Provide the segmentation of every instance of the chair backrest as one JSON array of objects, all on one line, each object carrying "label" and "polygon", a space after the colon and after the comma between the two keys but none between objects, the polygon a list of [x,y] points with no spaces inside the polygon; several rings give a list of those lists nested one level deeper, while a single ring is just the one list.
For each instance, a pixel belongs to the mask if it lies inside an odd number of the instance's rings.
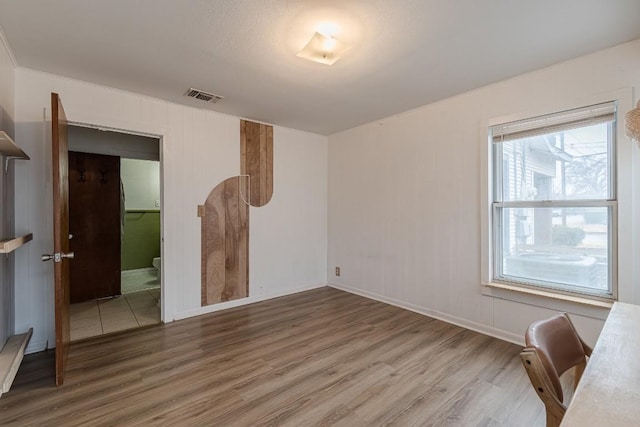
[{"label": "chair backrest", "polygon": [[545,405],[547,413],[547,426],[554,426],[559,424],[566,410],[560,376],[572,367],[577,367],[575,376],[576,386],[586,365],[586,356],[591,355],[591,350],[580,338],[567,315],[563,313],[548,319],[535,322],[530,325],[525,335],[526,348],[521,352],[521,359],[536,392]]}]

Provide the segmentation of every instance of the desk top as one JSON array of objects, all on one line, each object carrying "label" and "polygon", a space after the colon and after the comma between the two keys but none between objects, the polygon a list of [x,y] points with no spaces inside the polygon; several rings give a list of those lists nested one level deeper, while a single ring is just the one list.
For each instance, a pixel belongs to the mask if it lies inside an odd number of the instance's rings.
[{"label": "desk top", "polygon": [[561,423],[561,427],[609,426],[640,426],[640,306],[622,303],[615,303],[608,317],[571,403]]}]

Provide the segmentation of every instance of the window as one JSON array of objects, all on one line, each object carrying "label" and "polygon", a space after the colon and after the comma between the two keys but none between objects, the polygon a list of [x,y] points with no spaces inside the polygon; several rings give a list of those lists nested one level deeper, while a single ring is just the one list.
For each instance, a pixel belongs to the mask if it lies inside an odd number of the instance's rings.
[{"label": "window", "polygon": [[611,102],[544,116],[490,126],[489,133],[492,150],[492,221],[493,281],[528,287],[540,287],[573,294],[584,294],[598,297],[616,298],[616,240],[617,206],[615,174],[615,135],[616,103]]}]

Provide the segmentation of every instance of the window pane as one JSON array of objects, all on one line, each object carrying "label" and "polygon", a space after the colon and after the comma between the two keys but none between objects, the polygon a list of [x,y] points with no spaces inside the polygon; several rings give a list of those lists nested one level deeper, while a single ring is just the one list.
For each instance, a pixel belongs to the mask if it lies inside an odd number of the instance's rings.
[{"label": "window pane", "polygon": [[575,291],[594,293],[610,294],[609,275],[609,225],[610,209],[606,207],[581,207],[579,208],[502,208],[497,211],[501,213],[503,232],[501,238],[502,255],[497,278]]},{"label": "window pane", "polygon": [[[502,201],[547,200],[606,199],[610,198],[609,165],[608,151],[609,143],[609,123],[601,124],[494,144],[494,150],[502,150]],[[499,195],[495,200],[500,201]],[[496,175],[497,181],[501,177]]]}]

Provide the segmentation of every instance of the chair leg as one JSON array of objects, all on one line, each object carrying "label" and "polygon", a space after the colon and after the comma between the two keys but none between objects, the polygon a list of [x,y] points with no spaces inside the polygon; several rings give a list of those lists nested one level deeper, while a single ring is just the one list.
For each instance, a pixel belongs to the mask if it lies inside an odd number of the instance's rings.
[{"label": "chair leg", "polygon": [[574,375],[574,394],[576,390],[579,382],[586,367],[586,360],[582,362],[575,366]]},{"label": "chair leg", "polygon": [[550,410],[546,407],[546,427],[559,427],[563,417],[563,413],[562,415],[557,414],[556,411]]}]

